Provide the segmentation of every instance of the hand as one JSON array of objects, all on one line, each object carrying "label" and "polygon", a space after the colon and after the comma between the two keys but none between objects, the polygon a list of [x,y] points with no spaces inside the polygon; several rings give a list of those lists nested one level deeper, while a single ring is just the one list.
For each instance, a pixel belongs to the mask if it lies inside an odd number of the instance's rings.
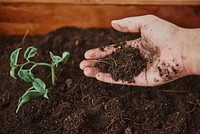
[{"label": "hand", "polygon": [[152,63],[148,65],[147,69],[142,71],[136,78],[135,76],[135,82],[131,83],[120,81],[122,80],[116,81],[113,80],[110,74],[106,73],[101,73],[98,69],[93,66],[99,59],[103,58],[107,55],[111,54],[111,53],[117,49],[111,45],[105,47],[103,52],[98,48],[86,51],[85,56],[86,60],[82,61],[80,64],[80,69],[84,70],[84,74],[89,77],[93,77],[101,81],[109,83],[120,84],[132,85],[143,86],[154,86],[159,85],[170,82],[181,77],[192,74],[191,67],[189,64],[192,62],[186,57],[186,52],[189,48],[189,45],[187,43],[187,33],[186,29],[177,26],[171,23],[152,15],[147,15],[143,16],[137,17],[132,17],[119,20],[115,20],[111,22],[112,27],[121,32],[132,32],[130,33],[141,32],[141,37],[135,40],[127,41],[127,46],[135,47],[139,48],[142,55],[146,58],[152,62]]}]

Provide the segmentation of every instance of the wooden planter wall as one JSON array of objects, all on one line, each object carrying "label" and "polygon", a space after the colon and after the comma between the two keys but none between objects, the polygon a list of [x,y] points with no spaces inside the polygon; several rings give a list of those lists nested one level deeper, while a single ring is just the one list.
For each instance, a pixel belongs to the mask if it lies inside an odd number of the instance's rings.
[{"label": "wooden planter wall", "polygon": [[185,1],[183,0],[174,0],[170,2],[163,0],[150,0],[146,1],[140,0],[114,0],[116,1],[110,0],[50,0],[0,0],[0,36],[5,35],[23,35],[28,31],[28,35],[41,34],[46,33],[56,29],[63,26],[73,26],[83,28],[97,27],[101,27],[105,28],[110,27],[110,21],[114,19],[118,19],[131,16],[135,16],[149,14],[153,14],[176,24],[183,27],[191,28],[200,27],[200,0]]}]

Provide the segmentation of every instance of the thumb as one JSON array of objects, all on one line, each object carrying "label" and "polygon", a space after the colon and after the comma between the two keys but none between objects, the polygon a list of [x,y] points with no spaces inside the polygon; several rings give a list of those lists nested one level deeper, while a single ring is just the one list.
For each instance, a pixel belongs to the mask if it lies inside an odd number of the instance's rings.
[{"label": "thumb", "polygon": [[111,23],[112,27],[118,31],[123,32],[140,32],[142,28],[148,21],[149,20],[154,16],[152,15],[143,15],[145,16],[131,17],[126,18],[122,19],[116,20],[111,21]]}]

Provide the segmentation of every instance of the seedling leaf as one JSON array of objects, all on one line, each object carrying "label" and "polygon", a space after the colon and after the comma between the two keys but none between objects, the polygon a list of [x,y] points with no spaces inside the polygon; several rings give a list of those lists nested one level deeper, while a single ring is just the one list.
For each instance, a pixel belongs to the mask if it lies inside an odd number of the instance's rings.
[{"label": "seedling leaf", "polygon": [[50,54],[51,59],[53,60],[54,58],[54,56],[52,52],[49,52]]},{"label": "seedling leaf", "polygon": [[44,96],[47,100],[48,98],[49,100],[48,95],[49,90],[47,89],[45,89],[45,91],[43,95],[43,98]]},{"label": "seedling leaf", "polygon": [[32,84],[35,89],[41,92],[45,92],[43,91],[46,89],[46,85],[45,84],[41,79],[37,78],[35,78],[34,82]]},{"label": "seedling leaf", "polygon": [[45,93],[43,92],[41,92],[35,89],[33,88],[35,87],[32,87],[28,89],[23,95],[23,96],[20,97],[18,102],[18,106],[16,112],[17,113],[21,107],[25,105],[25,104],[31,100],[36,98],[37,97],[41,96]]},{"label": "seedling leaf", "polygon": [[66,51],[62,53],[62,60],[63,64],[67,64],[66,63],[70,56],[70,53]]},{"label": "seedling leaf", "polygon": [[34,81],[34,77],[32,73],[30,73],[32,72],[28,70],[24,70],[22,69],[18,71],[18,76],[23,80],[26,82],[33,82]]},{"label": "seedling leaf", "polygon": [[50,51],[50,56],[54,65],[57,67],[58,65],[58,63],[62,62],[63,59],[59,56],[53,55],[52,51],[51,53]]},{"label": "seedling leaf", "polygon": [[37,48],[36,48],[32,46],[30,47],[28,47],[25,52],[24,55],[24,57],[28,60],[30,58],[34,57],[37,53]]},{"label": "seedling leaf", "polygon": [[12,53],[10,56],[10,66],[12,67],[16,67],[18,59],[19,51],[22,49],[20,48],[17,49],[13,52]]},{"label": "seedling leaf", "polygon": [[10,76],[14,78],[14,79],[18,79],[15,77],[15,67],[11,67],[10,74]]}]

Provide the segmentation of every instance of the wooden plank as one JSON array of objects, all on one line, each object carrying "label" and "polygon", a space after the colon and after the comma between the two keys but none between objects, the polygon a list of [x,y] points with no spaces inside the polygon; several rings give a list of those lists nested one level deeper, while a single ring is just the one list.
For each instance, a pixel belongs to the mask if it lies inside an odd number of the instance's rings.
[{"label": "wooden plank", "polygon": [[79,4],[109,4],[116,5],[114,4],[121,5],[133,4],[138,5],[200,5],[200,0],[1,0],[1,2],[5,2],[20,3],[38,3],[56,3]]},{"label": "wooden plank", "polygon": [[46,33],[60,27],[65,26],[71,26],[83,28],[97,27],[101,27],[105,28],[110,27],[110,22],[114,19],[118,19],[131,16],[136,16],[148,14],[154,14],[162,18],[172,22],[180,26],[193,28],[196,27],[200,27],[200,7],[198,6],[153,6],[144,5],[146,6],[134,5],[128,5],[124,6],[120,5],[106,5],[100,4],[100,5],[64,4],[49,4],[45,3],[41,4],[34,3],[28,4],[30,3],[4,3],[0,5],[0,35],[23,35],[29,29],[29,35]]}]

